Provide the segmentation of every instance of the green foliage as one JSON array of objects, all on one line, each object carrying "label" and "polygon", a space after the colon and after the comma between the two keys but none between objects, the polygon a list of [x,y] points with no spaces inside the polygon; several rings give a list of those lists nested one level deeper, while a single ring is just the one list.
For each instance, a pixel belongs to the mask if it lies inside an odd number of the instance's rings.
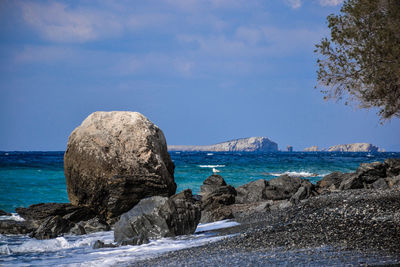
[{"label": "green foliage", "polygon": [[317,75],[320,86],[327,89],[322,90],[325,99],[341,99],[346,98],[359,103],[361,108],[379,107],[380,118],[384,120],[395,116],[400,118],[400,0],[345,0],[339,15],[330,14],[327,19],[331,34],[330,38],[323,38],[314,51],[319,54]]}]

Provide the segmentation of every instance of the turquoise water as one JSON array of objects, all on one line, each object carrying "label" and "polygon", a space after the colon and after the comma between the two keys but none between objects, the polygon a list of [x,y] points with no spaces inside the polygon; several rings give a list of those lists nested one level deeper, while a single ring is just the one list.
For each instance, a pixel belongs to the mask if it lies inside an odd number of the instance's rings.
[{"label": "turquoise water", "polygon": [[[237,186],[262,178],[268,180],[285,173],[307,176],[314,183],[330,172],[337,171],[347,172],[356,170],[360,163],[365,162],[382,161],[386,158],[393,157],[400,157],[400,153],[379,153],[375,154],[361,153],[331,153],[315,152],[303,153],[299,152],[291,153],[282,152],[262,154],[240,153],[208,153],[202,152],[196,153],[172,152],[171,156],[176,165],[175,178],[179,191],[189,187],[197,194],[202,183],[212,172],[212,167],[216,168],[229,184]],[[91,248],[96,240],[108,243],[114,242],[113,231],[88,234],[79,236],[69,235],[47,240],[37,240],[26,235],[0,235],[0,266],[131,266],[138,260],[151,258],[166,252],[200,245],[218,240],[227,236],[216,236],[212,231],[172,238],[165,238],[140,246],[125,246],[98,250]],[[0,152],[0,208],[12,213],[18,205],[26,207],[32,204],[43,202],[68,202],[65,180],[63,170],[63,152]],[[354,252],[347,256],[340,251],[329,254],[327,259],[318,259],[321,265],[341,265],[362,263],[371,264],[386,262],[397,262],[398,258],[394,257],[384,260],[369,253],[364,255]],[[273,265],[293,263],[293,257],[271,251]],[[311,261],[315,263],[308,253],[296,255],[295,262],[307,264]],[[229,227],[232,222],[226,221],[213,223],[209,225],[200,225],[201,229],[220,227]],[[317,251],[318,257],[320,248],[310,248],[310,252]],[[0,220],[11,219],[7,216],[1,216]]]},{"label": "turquoise water", "polygon": [[[194,194],[198,192],[202,183],[212,172],[212,167],[216,168],[229,184],[237,186],[259,179],[271,179],[287,171],[293,174],[300,173],[306,176],[318,175],[316,177],[306,177],[314,183],[327,174],[334,171],[350,172],[356,170],[360,163],[365,162],[382,161],[386,158],[395,157],[400,157],[400,153],[378,153],[374,154],[364,153],[357,153],[295,152],[291,153],[283,152],[261,154],[253,153],[217,153],[195,152],[172,152],[171,156],[176,166],[175,173],[175,180],[178,186],[177,192],[187,188],[193,189]],[[32,204],[43,202],[68,202],[65,180],[63,170],[63,152],[0,152],[0,209],[10,212],[14,211],[16,207],[26,207]]]}]

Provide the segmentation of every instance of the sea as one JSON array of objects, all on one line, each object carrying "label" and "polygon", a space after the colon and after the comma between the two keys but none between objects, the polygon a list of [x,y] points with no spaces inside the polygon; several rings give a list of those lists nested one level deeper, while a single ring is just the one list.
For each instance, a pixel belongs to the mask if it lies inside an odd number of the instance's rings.
[{"label": "sea", "polygon": [[[169,152],[175,165],[175,181],[178,187],[177,192],[190,188],[194,193],[198,193],[203,181],[216,170],[224,178],[227,183],[236,187],[260,179],[270,180],[283,174],[303,177],[314,183],[333,171],[350,172],[355,171],[361,163],[383,161],[387,158],[400,158],[399,152],[362,153],[340,152],[276,152],[272,153],[184,152]],[[113,231],[101,232],[79,236],[68,235],[48,240],[38,240],[22,235],[0,235],[0,266],[120,266],[129,265],[139,260],[151,258],[166,252],[200,245],[210,242],[214,242],[226,237],[215,235],[214,229],[230,227],[238,223],[227,220],[209,224],[201,224],[194,235],[154,240],[147,245],[99,249],[92,249],[93,243],[98,240],[109,243],[113,242]],[[32,204],[51,202],[69,203],[63,168],[63,152],[19,152],[1,151],[0,156],[0,209],[12,213],[12,216],[0,216],[0,220],[10,219],[17,220],[24,220],[15,213],[15,207],[27,207]]]}]

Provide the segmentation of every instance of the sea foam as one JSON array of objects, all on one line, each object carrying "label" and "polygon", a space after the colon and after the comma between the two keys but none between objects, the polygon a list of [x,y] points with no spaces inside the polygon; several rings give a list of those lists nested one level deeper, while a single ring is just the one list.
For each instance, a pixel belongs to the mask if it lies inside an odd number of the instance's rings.
[{"label": "sea foam", "polygon": [[305,171],[295,172],[297,171],[285,171],[287,172],[279,173],[269,173],[270,175],[275,176],[287,175],[293,177],[313,177],[322,176],[318,174]]},{"label": "sea foam", "polygon": [[12,213],[11,216],[6,215],[0,216],[0,220],[8,220],[21,221],[25,221],[25,219],[20,216],[16,213]]},{"label": "sea foam", "polygon": [[27,262],[31,265],[38,266],[104,266],[127,265],[137,261],[151,258],[167,252],[203,245],[210,242],[214,242],[230,236],[217,236],[213,233],[207,231],[239,225],[237,222],[227,220],[205,224],[199,224],[195,234],[180,236],[173,238],[164,238],[157,240],[153,240],[148,244],[137,246],[124,246],[113,248],[92,249],[95,240],[100,240],[105,243],[113,243],[113,231],[101,232],[78,236],[70,235],[47,240],[38,240],[25,236],[1,236],[0,244],[5,242],[8,244],[0,245],[0,265],[9,266],[17,266]]},{"label": "sea foam", "polygon": [[220,167],[218,168],[225,167],[225,165],[224,165],[199,165],[199,167],[204,168],[215,168]]}]

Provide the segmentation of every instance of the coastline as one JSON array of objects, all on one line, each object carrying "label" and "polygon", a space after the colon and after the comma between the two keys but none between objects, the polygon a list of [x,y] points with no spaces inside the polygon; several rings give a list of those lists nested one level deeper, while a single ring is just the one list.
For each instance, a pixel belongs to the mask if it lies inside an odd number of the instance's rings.
[{"label": "coastline", "polygon": [[201,246],[167,253],[155,258],[133,263],[132,266],[256,266],[272,264],[286,264],[290,263],[324,265],[365,264],[369,265],[380,264],[397,264],[400,260],[400,211],[396,208],[400,205],[400,190],[383,190],[359,189],[334,192],[307,199],[295,206],[280,210],[247,214],[236,218],[242,225],[217,231],[221,235],[235,235],[235,236]]}]

